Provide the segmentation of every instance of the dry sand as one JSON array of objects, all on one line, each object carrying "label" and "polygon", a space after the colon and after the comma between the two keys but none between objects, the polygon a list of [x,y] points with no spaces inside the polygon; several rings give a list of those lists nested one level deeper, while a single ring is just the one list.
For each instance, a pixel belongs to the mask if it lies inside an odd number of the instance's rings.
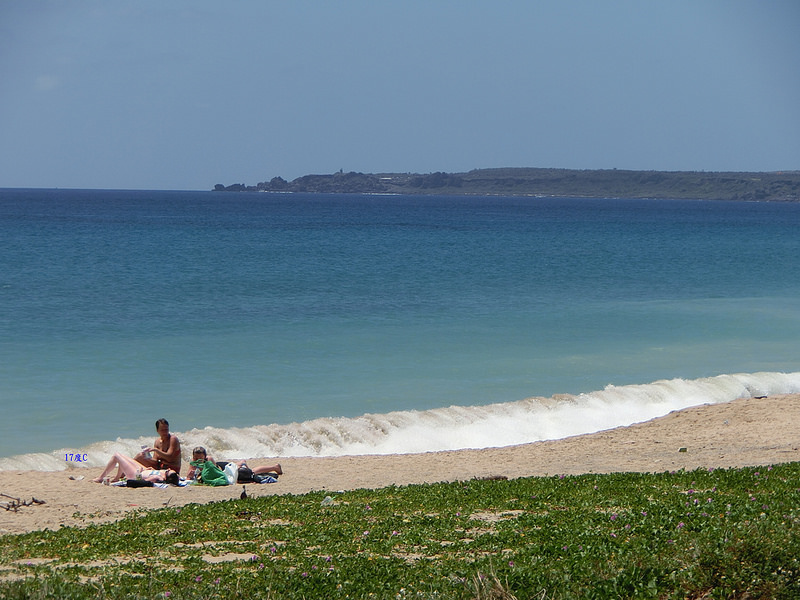
[{"label": "dry sand", "polygon": [[[688,408],[644,423],[565,439],[498,448],[403,455],[320,458],[279,458],[284,471],[277,484],[247,484],[247,495],[300,494],[315,490],[336,491],[499,476],[511,478],[546,475],[621,472],[651,472],[766,465],[800,460],[800,393],[757,399],[740,399],[729,403]],[[28,502],[35,498],[46,502],[8,511],[0,509],[0,534],[15,533],[116,520],[129,511],[239,498],[243,486],[127,489],[91,483],[101,469],[74,469],[57,472],[0,472],[0,493]],[[275,463],[272,459],[248,461],[252,465]],[[10,498],[0,497],[0,501],[11,502]]]}]

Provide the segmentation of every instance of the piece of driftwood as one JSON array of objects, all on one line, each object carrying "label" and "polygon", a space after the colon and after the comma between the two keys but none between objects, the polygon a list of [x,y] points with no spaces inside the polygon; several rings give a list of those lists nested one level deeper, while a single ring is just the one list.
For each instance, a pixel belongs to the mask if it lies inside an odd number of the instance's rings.
[{"label": "piece of driftwood", "polygon": [[13,497],[0,492],[0,496],[11,499],[11,502],[4,502],[0,503],[6,511],[12,511],[17,512],[19,508],[29,506],[47,503],[43,500],[36,499],[34,496],[30,501],[24,501],[19,498]]}]

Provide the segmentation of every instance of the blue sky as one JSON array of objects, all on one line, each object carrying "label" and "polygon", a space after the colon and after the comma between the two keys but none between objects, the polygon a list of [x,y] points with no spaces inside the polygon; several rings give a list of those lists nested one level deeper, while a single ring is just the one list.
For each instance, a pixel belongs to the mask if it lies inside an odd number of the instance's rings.
[{"label": "blue sky", "polygon": [[446,1],[390,1],[140,0],[135,2],[0,0],[0,187],[50,187],[156,189],[210,189],[215,183],[256,183],[279,175],[289,180],[306,173],[466,171],[475,168],[511,166],[677,170],[800,170],[800,2],[793,0],[763,2],[682,0]]}]

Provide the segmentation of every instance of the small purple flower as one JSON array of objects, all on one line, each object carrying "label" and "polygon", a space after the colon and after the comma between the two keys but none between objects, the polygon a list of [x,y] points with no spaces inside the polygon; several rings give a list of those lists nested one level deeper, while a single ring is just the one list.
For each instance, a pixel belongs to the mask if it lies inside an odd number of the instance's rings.
[{"label": "small purple flower", "polygon": [[508,563],[510,567],[514,567],[514,561],[509,561],[509,563]]},{"label": "small purple flower", "polygon": [[685,527],[685,523],[681,521],[677,526],[678,529]]},{"label": "small purple flower", "polygon": [[201,582],[202,580],[202,576],[198,575],[195,579],[196,582]]},{"label": "small purple flower", "polygon": [[307,572],[303,572],[301,575],[302,577],[307,578],[309,575],[309,573]]},{"label": "small purple flower", "polygon": [[612,513],[610,517],[610,518],[612,521],[616,521],[617,519],[617,515],[616,513]]},{"label": "small purple flower", "polygon": [[368,536],[370,532],[368,530],[364,530],[366,531],[363,531],[362,536],[366,537],[367,536]]},{"label": "small purple flower", "polygon": [[613,533],[613,532],[609,535],[614,538],[618,537],[617,536],[616,533]]}]

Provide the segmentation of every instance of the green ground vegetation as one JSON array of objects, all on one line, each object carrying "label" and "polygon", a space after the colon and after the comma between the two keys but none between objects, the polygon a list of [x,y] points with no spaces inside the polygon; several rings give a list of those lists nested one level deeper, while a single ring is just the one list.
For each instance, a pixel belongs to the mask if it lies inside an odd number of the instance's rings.
[{"label": "green ground vegetation", "polygon": [[757,468],[681,471],[672,473],[559,476],[502,480],[480,480],[332,493],[316,492],[303,495],[275,495],[133,513],[118,522],[0,537],[0,598],[161,598],[184,599],[241,598],[531,599],[604,598],[799,598],[800,586],[800,462]]}]

